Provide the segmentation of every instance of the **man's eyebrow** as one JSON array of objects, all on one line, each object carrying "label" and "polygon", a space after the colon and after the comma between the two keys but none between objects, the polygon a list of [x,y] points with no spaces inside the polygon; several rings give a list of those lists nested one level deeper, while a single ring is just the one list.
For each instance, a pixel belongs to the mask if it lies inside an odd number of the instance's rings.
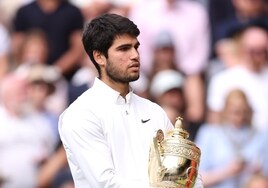
[{"label": "man's eyebrow", "polygon": [[132,46],[137,47],[141,44],[138,42],[134,44],[134,45],[130,43],[123,44],[116,47],[116,49],[120,49],[119,50],[123,48],[131,48]]},{"label": "man's eyebrow", "polygon": [[124,44],[117,46],[116,49],[124,48],[127,47],[131,47],[133,45],[131,44]]}]

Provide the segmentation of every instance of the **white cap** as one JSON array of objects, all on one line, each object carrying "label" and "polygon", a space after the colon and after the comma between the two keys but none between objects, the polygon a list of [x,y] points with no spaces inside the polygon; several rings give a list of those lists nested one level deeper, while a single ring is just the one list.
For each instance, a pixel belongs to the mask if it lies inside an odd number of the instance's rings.
[{"label": "white cap", "polygon": [[157,97],[172,89],[178,88],[178,89],[182,88],[184,80],[184,78],[182,74],[177,71],[173,70],[165,70],[161,71],[156,74],[155,75],[152,80],[150,89],[150,93],[153,97]]},{"label": "white cap", "polygon": [[164,47],[174,48],[174,45],[173,38],[170,32],[164,31],[160,32],[155,36],[154,42],[153,45],[154,43],[154,48],[158,49],[159,48],[166,48]]}]

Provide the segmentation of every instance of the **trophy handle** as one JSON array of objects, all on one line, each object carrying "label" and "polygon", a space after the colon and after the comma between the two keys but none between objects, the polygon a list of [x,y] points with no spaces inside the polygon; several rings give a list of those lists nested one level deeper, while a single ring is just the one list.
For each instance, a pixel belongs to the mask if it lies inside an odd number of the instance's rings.
[{"label": "trophy handle", "polygon": [[162,150],[162,146],[161,143],[164,139],[164,134],[162,130],[160,129],[159,129],[156,134],[156,135],[153,139],[155,151],[158,163],[159,168],[160,167],[162,166],[161,157],[160,151]]},{"label": "trophy handle", "polygon": [[[161,152],[160,152],[162,147],[161,143],[164,139],[164,134],[162,130],[160,129],[159,129],[156,134],[154,138],[153,137],[153,142],[150,149],[149,164],[149,172],[150,182],[157,182],[158,178],[158,174],[161,170],[162,165],[161,156]],[[151,184],[151,187],[153,187],[155,186]]]}]

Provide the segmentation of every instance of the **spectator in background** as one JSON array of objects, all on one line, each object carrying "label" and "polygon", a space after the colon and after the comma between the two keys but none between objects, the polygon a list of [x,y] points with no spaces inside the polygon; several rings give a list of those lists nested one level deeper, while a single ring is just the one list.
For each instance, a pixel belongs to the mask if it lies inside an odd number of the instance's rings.
[{"label": "spectator in background", "polygon": [[[165,30],[159,32],[153,40],[153,49],[154,47],[153,55],[153,59],[152,68],[150,72],[149,79],[151,82],[154,77],[158,77],[158,73],[163,72],[167,70],[171,72],[171,74],[178,75],[183,78],[183,84],[181,84],[181,80],[177,79],[176,85],[180,85],[181,90],[180,91],[180,95],[184,97],[179,97],[178,101],[169,102],[170,104],[167,106],[165,103],[165,107],[169,112],[176,113],[179,115],[183,115],[185,122],[185,124],[189,132],[190,132],[191,138],[194,138],[196,132],[201,124],[201,121],[197,121],[191,116],[186,115],[187,110],[193,106],[189,105],[188,101],[185,101],[186,99],[185,95],[187,95],[186,90],[187,92],[188,87],[184,84],[186,76],[178,69],[178,64],[176,61],[176,47],[174,43],[173,37],[169,31],[163,31]],[[169,85],[169,81],[166,80],[172,80],[168,74],[164,74],[169,78],[160,78],[167,81],[168,83],[162,82],[161,87],[164,85]],[[175,108],[175,112],[169,107],[172,103],[172,108]],[[169,100],[167,96],[165,100],[171,101],[173,97]],[[153,93],[151,93],[151,97],[155,97]],[[181,104],[183,100],[183,110]],[[159,86],[155,85],[154,87],[156,88]],[[153,82],[150,83],[153,84]],[[175,103],[178,102],[178,104]],[[156,101],[159,102],[161,101]]]},{"label": "spectator in background", "polygon": [[219,113],[223,108],[224,104],[223,102],[228,92],[234,88],[238,88],[244,91],[253,109],[253,125],[260,129],[268,129],[268,84],[268,73],[267,54],[268,40],[267,27],[253,23],[242,25],[238,29],[236,36],[238,37],[238,51],[239,63],[216,74],[211,78],[208,84],[207,102],[208,110],[208,121],[214,123],[219,123]]},{"label": "spectator in background", "polygon": [[[213,39],[213,47],[214,49],[216,43],[220,40],[225,38],[228,37],[229,32],[230,32],[238,26],[236,25],[243,24],[249,22],[253,20],[260,20],[267,23],[268,16],[267,12],[264,8],[268,5],[267,4],[266,0],[230,0],[232,7],[233,11],[226,12],[226,16],[221,18],[218,22],[213,24],[213,31],[212,35]],[[219,9],[227,11],[226,10],[222,8],[222,5]],[[232,8],[228,8],[230,9],[226,9],[229,10]]]},{"label": "spectator in background", "polygon": [[187,105],[185,102],[185,98],[183,88],[184,88],[185,80],[184,76],[182,74],[175,70],[170,69],[166,69],[158,72],[154,75],[150,83],[150,99],[160,105],[166,111],[171,122],[175,122],[177,116],[186,117],[185,119],[184,117],[185,124],[184,122],[185,127],[184,128],[189,132],[191,141],[192,140],[194,140],[196,134],[199,127],[200,126],[194,125],[193,126],[191,120],[187,119],[187,116],[185,116]]},{"label": "spectator in background", "polygon": [[18,66],[22,64],[44,64],[48,61],[49,53],[50,49],[49,51],[48,39],[46,34],[43,30],[37,29],[30,29],[24,33],[24,38],[22,42],[22,45],[18,49],[17,60],[15,68]]},{"label": "spectator in background", "polygon": [[47,158],[40,167],[37,174],[37,187],[43,188],[48,187],[55,187],[60,188],[61,184],[70,183],[72,186],[73,184],[72,178],[67,165],[67,160],[59,139],[58,128],[58,115],[51,111],[48,106],[49,98],[55,92],[57,84],[59,80],[61,75],[56,73],[55,71],[51,71],[50,66],[42,64],[34,64],[29,67],[27,78],[29,84],[28,89],[29,101],[35,110],[44,116],[49,122],[55,138],[58,144],[58,148],[56,148],[52,155]]},{"label": "spectator in background", "polygon": [[52,94],[48,96],[46,102],[46,109],[57,116],[65,109],[68,103],[68,84],[65,78],[61,74],[60,72],[53,68],[53,66],[45,64],[48,60],[49,49],[47,41],[46,34],[41,30],[37,29],[33,29],[25,32],[25,36],[22,42],[22,46],[18,49],[18,62],[16,66],[12,68],[22,74],[27,75],[29,70],[33,67],[42,67],[46,66],[49,71],[49,75],[44,76],[50,77],[51,75],[51,79],[54,79],[53,76],[57,75],[57,79],[54,84],[55,84],[55,90]]},{"label": "spectator in background", "polygon": [[185,88],[184,88],[187,110],[184,118],[192,121],[198,124],[203,121],[205,105],[204,102],[204,81],[202,76],[208,62],[209,50],[209,22],[206,10],[200,3],[194,1],[182,0],[178,1],[174,0],[152,0],[150,1],[143,1],[135,5],[130,9],[129,18],[136,22],[141,31],[139,38],[142,44],[140,50],[141,60],[143,64],[141,68],[145,74],[149,75],[153,66],[154,40],[160,32],[167,31],[171,34],[175,48],[176,66],[185,76]]},{"label": "spectator in background", "polygon": [[208,11],[210,23],[211,42],[211,57],[212,59],[218,56],[215,53],[215,49],[214,51],[215,46],[216,36],[216,28],[222,23],[226,20],[234,17],[235,15],[235,10],[233,5],[232,0],[208,0]]},{"label": "spectator in background", "polygon": [[51,112],[49,108],[47,108],[47,101],[49,100],[49,96],[50,96],[55,92],[56,88],[56,82],[59,80],[60,76],[59,74],[55,74],[55,72],[50,70],[49,66],[41,64],[36,64],[32,66],[30,66],[28,71],[27,80],[29,83],[28,89],[29,101],[32,106],[35,110],[41,114],[50,122],[51,128],[52,129],[56,140],[59,142],[58,128],[57,123],[58,125],[58,117],[56,113]]},{"label": "spectator in background", "polygon": [[182,118],[184,114],[185,104],[183,93],[184,77],[178,72],[174,70],[167,70],[169,69],[160,71],[154,75],[150,84],[150,91],[151,99],[157,103],[161,106],[171,106],[177,109],[178,109],[179,114],[177,114],[178,116],[182,115]]},{"label": "spectator in background", "polygon": [[28,187],[26,188],[36,187],[36,183],[37,173],[42,162],[50,156],[54,150],[56,145],[56,141],[48,121],[40,114],[31,110],[28,101],[27,89],[28,85],[25,79],[14,73],[10,73],[3,78],[0,91],[1,104],[0,109],[0,154],[0,176],[3,181],[1,187],[9,188],[20,187]]},{"label": "spectator in background", "polygon": [[67,1],[63,0],[35,0],[33,2],[23,6],[18,10],[15,16],[13,24],[12,41],[13,54],[15,58],[22,42],[26,32],[32,29],[41,29],[47,36],[48,43],[49,49],[49,54],[48,59],[46,63],[53,66],[57,69],[64,75],[67,80],[70,80],[75,71],[78,69],[79,62],[81,59],[83,52],[81,40],[81,31],[83,27],[84,20],[82,15],[79,9],[71,4]]},{"label": "spectator in background", "polygon": [[[37,111],[45,116],[49,121],[54,134],[53,136],[57,139],[57,147],[52,155],[47,158],[40,167],[37,177],[37,182],[38,186],[43,188],[52,186],[57,181],[57,185],[71,181],[72,182],[66,173],[68,173],[68,169],[66,157],[60,142],[59,143],[57,125],[58,116],[68,104],[68,89],[66,81],[61,74],[50,66],[46,64],[49,51],[46,35],[41,29],[31,29],[25,33],[25,36],[20,49],[18,49],[18,66],[14,67],[14,71],[28,79],[29,83],[29,87],[28,91],[29,97],[29,101]],[[66,174],[67,179],[59,181],[58,178],[62,178]]]},{"label": "spectator in background", "polygon": [[214,125],[208,124],[203,125],[199,130],[195,141],[197,145],[201,149],[202,153],[199,170],[203,178],[204,186],[208,188],[234,188],[245,187],[245,185],[249,180],[252,175],[260,173],[268,177],[268,166],[266,161],[268,160],[268,153],[266,148],[268,143],[267,135],[267,131],[257,131],[251,123],[252,109],[244,92],[238,89],[235,89],[230,91],[224,100],[225,104],[220,116],[221,120],[218,124]]},{"label": "spectator in background", "polygon": [[238,43],[238,38],[236,37],[228,37],[230,38],[223,39],[217,42],[217,43],[214,48],[216,56],[216,58],[211,59],[210,63],[208,66],[205,74],[206,82],[207,83],[210,81],[211,77],[218,73],[219,72],[228,68],[239,65],[240,59],[238,51],[239,48]]},{"label": "spectator in background", "polygon": [[151,80],[154,75],[158,72],[162,70],[170,69],[178,71],[178,69],[176,61],[176,52],[174,43],[173,38],[170,32],[166,31],[160,31],[153,40],[153,49],[152,66],[148,76],[150,80]]}]

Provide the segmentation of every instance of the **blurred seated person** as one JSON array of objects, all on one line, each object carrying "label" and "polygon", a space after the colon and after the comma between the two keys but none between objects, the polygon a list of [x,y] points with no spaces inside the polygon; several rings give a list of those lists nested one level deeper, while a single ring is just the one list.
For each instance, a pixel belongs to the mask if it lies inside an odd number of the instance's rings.
[{"label": "blurred seated person", "polygon": [[234,37],[232,38],[224,39],[218,42],[217,43],[215,47],[215,52],[217,57],[212,59],[210,62],[209,66],[208,66],[205,74],[206,78],[206,82],[209,82],[211,78],[212,77],[219,72],[228,68],[238,65],[240,61],[238,51],[238,42],[236,38]]},{"label": "blurred seated person", "polygon": [[176,113],[175,117],[176,116],[180,116],[184,118],[184,121],[185,129],[189,132],[190,136],[189,138],[193,140],[200,125],[199,124],[195,124],[185,115],[186,111],[187,105],[185,101],[184,92],[183,90],[185,82],[184,76],[179,72],[175,70],[168,69],[166,70],[162,70],[155,74],[150,83],[149,93],[150,95],[150,99],[158,104],[165,109],[171,121],[173,122],[175,121],[174,117],[174,113]]},{"label": "blurred seated person", "polygon": [[51,128],[52,129],[56,140],[59,142],[58,126],[58,115],[51,111],[48,106],[49,98],[55,92],[56,88],[56,82],[60,79],[60,75],[55,73],[54,71],[51,71],[50,66],[41,64],[35,64],[30,67],[29,66],[28,74],[26,78],[29,83],[28,88],[29,101],[33,108],[38,112],[44,115],[45,118],[50,122]]},{"label": "blurred seated person", "polygon": [[[231,0],[232,6],[233,6],[233,10],[234,11],[230,12],[230,16],[225,17],[220,21],[218,23],[214,24],[215,26],[214,33],[211,34],[214,38],[213,44],[214,43],[215,44],[222,39],[228,37],[228,33],[230,32],[239,25],[241,24],[245,24],[252,21],[257,20],[262,21],[268,23],[267,19],[268,17],[267,11],[265,9],[266,5],[267,7],[267,2],[264,0]],[[214,45],[213,48],[215,47]]]},{"label": "blurred seated person", "polygon": [[25,35],[22,46],[18,50],[18,59],[17,65],[12,69],[20,72],[20,74],[24,74],[26,77],[29,72],[35,72],[30,70],[33,69],[38,70],[37,73],[42,74],[42,69],[46,69],[47,73],[42,76],[48,78],[46,79],[54,80],[55,89],[53,93],[47,97],[45,104],[46,109],[57,116],[65,109],[67,105],[68,93],[68,85],[67,81],[59,71],[52,66],[47,64],[49,51],[46,34],[40,29],[33,29],[26,32]]},{"label": "blurred seated person", "polygon": [[83,49],[81,39],[81,33],[84,21],[83,15],[79,9],[68,1],[64,0],[35,0],[20,7],[15,14],[12,24],[12,31],[11,35],[12,41],[12,56],[16,59],[18,54],[18,50],[23,43],[24,38],[28,31],[34,29],[40,29],[46,34],[49,49],[47,61],[45,63],[52,66],[60,72],[61,72],[65,79],[70,80],[72,76],[79,67],[78,63],[81,59],[83,53]]},{"label": "blurred seated person", "polygon": [[150,93],[151,99],[157,103],[161,106],[171,106],[176,108],[181,113],[179,114],[184,114],[184,108],[185,110],[183,92],[184,77],[178,71],[172,70],[162,70],[155,74],[150,84]]},{"label": "blurred seated person", "polygon": [[203,183],[206,188],[234,188],[245,187],[246,183],[253,174],[261,173],[267,176],[268,174],[268,151],[266,148],[268,143],[267,131],[257,131],[252,124],[252,109],[244,92],[238,89],[234,89],[229,92],[224,101],[224,108],[221,112],[220,121],[217,125],[206,124],[202,125],[197,134],[195,141],[198,147],[201,149],[202,153],[199,170],[203,178]]},{"label": "blurred seated person", "polygon": [[37,173],[41,164],[53,153],[57,143],[48,121],[43,115],[32,110],[29,104],[27,90],[28,84],[26,80],[17,74],[13,73],[8,73],[3,79],[1,83],[0,96],[1,101],[0,110],[0,121],[1,119],[0,128],[0,175],[2,182],[1,187],[28,187],[26,188],[36,187],[37,183],[36,184]]},{"label": "blurred seated person", "polygon": [[233,37],[236,37],[237,45],[236,65],[228,67],[212,76],[208,83],[207,97],[208,115],[207,121],[211,123],[219,123],[219,112],[223,109],[224,103],[224,99],[229,91],[236,88],[238,88],[244,91],[253,109],[253,126],[259,129],[268,129],[268,84],[268,63],[267,65],[268,58],[267,53],[268,39],[267,26],[254,22],[239,26]]}]

